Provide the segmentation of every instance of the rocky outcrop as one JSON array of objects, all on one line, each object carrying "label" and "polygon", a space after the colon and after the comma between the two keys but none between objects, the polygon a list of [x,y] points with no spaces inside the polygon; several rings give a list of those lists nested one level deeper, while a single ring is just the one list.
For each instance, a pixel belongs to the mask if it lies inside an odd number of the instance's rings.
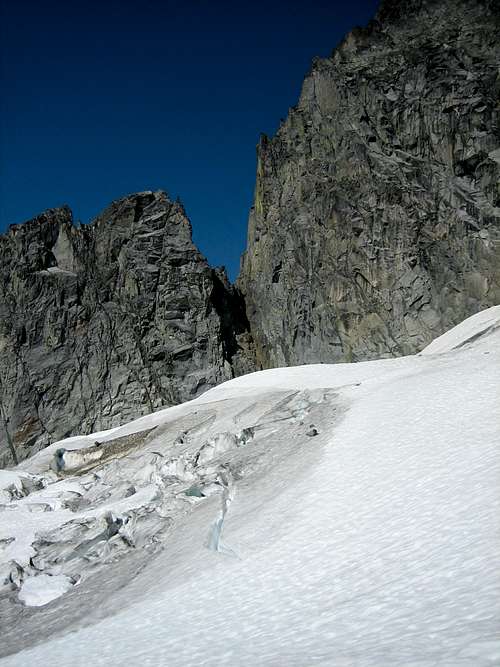
[{"label": "rocky outcrop", "polygon": [[366,359],[416,352],[438,335],[475,312],[500,302],[499,75],[499,4],[497,0],[383,0],[376,19],[366,28],[352,31],[330,58],[315,61],[305,80],[298,105],[293,108],[272,139],[263,136],[258,147],[258,163],[254,205],[249,219],[248,244],[238,284],[244,295],[260,363],[267,366]]},{"label": "rocky outcrop", "polygon": [[192,242],[190,224],[181,204],[171,201],[164,192],[144,192],[116,201],[90,225],[75,227],[69,208],[50,210],[23,225],[13,225],[0,241],[0,464],[12,463],[12,448],[20,459],[58,439],[77,433],[86,433],[118,425],[157,408],[192,398],[205,390],[252,367],[247,323],[241,301],[221,270],[212,270]]},{"label": "rocky outcrop", "polygon": [[260,138],[255,198],[249,221],[248,243],[236,289],[230,285],[223,271],[210,268],[192,242],[190,224],[181,205],[162,193],[143,192],[115,202],[89,226],[74,226],[69,208],[50,210],[26,224],[12,226],[0,242],[0,465],[12,462],[12,451],[21,459],[56,439],[115,426],[160,407],[183,401],[235,375],[265,367],[318,362],[349,361],[413,353],[469,315],[500,302],[500,221],[499,46],[500,10],[498,0],[384,0],[375,19],[366,29],[354,29],[328,59],[316,60],[304,82],[301,97],[273,138]]}]

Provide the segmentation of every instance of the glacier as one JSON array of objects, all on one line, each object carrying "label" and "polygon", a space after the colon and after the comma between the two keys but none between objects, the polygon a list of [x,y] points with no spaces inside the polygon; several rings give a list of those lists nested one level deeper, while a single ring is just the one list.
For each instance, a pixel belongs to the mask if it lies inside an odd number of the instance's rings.
[{"label": "glacier", "polygon": [[192,401],[160,411],[108,431],[57,442],[9,471],[0,471],[0,666],[29,665],[193,665],[340,666],[483,667],[500,665],[500,305],[472,317],[434,341],[418,355],[352,364],[314,365],[267,370],[228,381]]}]

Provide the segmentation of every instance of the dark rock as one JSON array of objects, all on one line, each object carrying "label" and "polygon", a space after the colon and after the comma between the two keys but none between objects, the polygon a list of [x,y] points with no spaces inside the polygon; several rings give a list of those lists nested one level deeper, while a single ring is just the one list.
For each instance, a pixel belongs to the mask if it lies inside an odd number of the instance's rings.
[{"label": "dark rock", "polygon": [[161,407],[189,399],[252,365],[241,349],[239,339],[249,355],[251,346],[245,314],[237,294],[222,273],[212,270],[192,242],[190,224],[182,207],[162,192],[144,192],[116,201],[88,226],[75,227],[68,207],[48,211],[27,223],[12,226],[0,240],[1,265],[0,270],[0,465],[13,460],[8,450],[8,437],[20,459],[65,436],[110,428]]},{"label": "dark rock", "polygon": [[499,73],[500,0],[383,0],[375,19],[366,27],[353,30],[329,58],[315,60],[299,100],[273,138],[260,138],[254,205],[249,218],[248,244],[236,288],[231,286],[223,270],[211,268],[192,242],[190,225],[182,206],[161,192],[144,192],[117,200],[89,226],[74,227],[68,207],[50,210],[0,237],[0,465],[13,462],[13,451],[21,459],[62,437],[112,427],[159,408],[192,398],[220,382],[257,368],[317,362],[351,361],[413,353],[471,314],[500,302]]},{"label": "dark rock", "polygon": [[248,244],[238,285],[244,296],[260,364],[267,367],[315,362],[351,361],[413,353],[471,314],[500,302],[499,78],[500,42],[499,2],[483,0],[383,0],[375,20],[366,28],[353,30],[329,59],[317,59],[304,82],[301,97],[273,138],[260,138],[254,205],[249,218]]}]

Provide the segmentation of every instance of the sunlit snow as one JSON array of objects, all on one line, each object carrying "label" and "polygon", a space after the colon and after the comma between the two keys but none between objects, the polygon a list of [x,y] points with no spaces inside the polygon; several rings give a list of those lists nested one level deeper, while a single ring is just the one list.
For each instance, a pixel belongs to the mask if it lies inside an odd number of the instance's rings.
[{"label": "sunlit snow", "polygon": [[29,577],[21,584],[18,597],[20,601],[29,606],[42,606],[61,596],[69,590],[75,583],[70,578],[63,575],[56,575],[40,574],[37,576]]},{"label": "sunlit snow", "polygon": [[305,366],[264,371],[229,381],[191,402],[155,413],[117,429],[54,444],[11,471],[0,471],[0,610],[2,667],[28,665],[202,665],[327,666],[484,667],[500,664],[500,306],[471,317],[414,357],[350,364]]}]

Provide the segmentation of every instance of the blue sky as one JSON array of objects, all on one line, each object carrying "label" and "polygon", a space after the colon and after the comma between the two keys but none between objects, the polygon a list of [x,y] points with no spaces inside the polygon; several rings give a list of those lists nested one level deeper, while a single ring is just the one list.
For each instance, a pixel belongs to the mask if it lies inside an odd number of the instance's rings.
[{"label": "blue sky", "polygon": [[47,208],[69,203],[77,220],[88,222],[110,202],[128,193],[148,189],[164,189],[173,197],[180,196],[192,221],[195,241],[213,265],[225,264],[234,280],[245,245],[247,217],[252,200],[255,177],[255,149],[260,133],[273,134],[291,106],[297,102],[301,84],[314,56],[326,56],[353,26],[366,24],[376,11],[378,0],[353,0],[349,2],[249,2],[235,3],[197,0],[169,1],[44,2],[4,0],[0,12],[1,87],[0,116],[0,232],[10,223],[22,222]]}]

